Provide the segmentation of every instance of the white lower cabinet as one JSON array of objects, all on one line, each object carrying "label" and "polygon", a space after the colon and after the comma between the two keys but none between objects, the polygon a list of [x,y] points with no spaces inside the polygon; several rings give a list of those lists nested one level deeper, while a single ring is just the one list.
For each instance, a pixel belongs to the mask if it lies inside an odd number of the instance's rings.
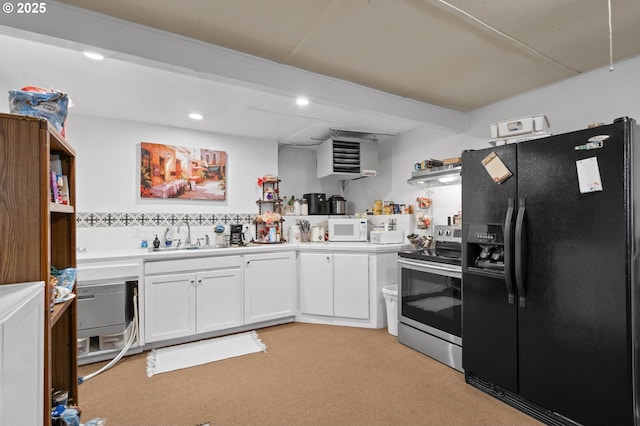
[{"label": "white lower cabinet", "polygon": [[322,253],[299,253],[300,313],[305,314],[361,319],[369,319],[369,256],[363,253],[359,254],[336,253],[332,254]]},{"label": "white lower cabinet", "polygon": [[[235,327],[243,324],[243,295],[241,261],[239,255],[228,258],[213,258],[199,259],[192,264],[182,261],[153,262],[145,265],[145,295],[144,299],[145,313],[145,335],[147,343],[183,337],[201,333]],[[195,272],[149,275],[156,273],[178,268],[212,269]]]},{"label": "white lower cabinet", "polygon": [[144,300],[145,308],[145,337],[147,342],[166,340],[195,334],[195,273],[184,273],[182,274],[164,275],[144,278],[145,296]]},{"label": "white lower cabinet", "polygon": [[283,318],[295,315],[295,283],[296,273],[295,252],[280,252],[244,255],[245,324]]},{"label": "white lower cabinet", "polygon": [[196,307],[196,332],[199,333],[224,329],[235,327],[243,324],[243,292],[241,270],[237,269],[213,271],[199,273],[196,277],[197,288]]},{"label": "white lower cabinet", "polygon": [[333,316],[333,299],[334,295],[333,288],[333,255],[321,253],[300,253],[298,261],[299,266],[300,312],[308,314],[328,316]]}]

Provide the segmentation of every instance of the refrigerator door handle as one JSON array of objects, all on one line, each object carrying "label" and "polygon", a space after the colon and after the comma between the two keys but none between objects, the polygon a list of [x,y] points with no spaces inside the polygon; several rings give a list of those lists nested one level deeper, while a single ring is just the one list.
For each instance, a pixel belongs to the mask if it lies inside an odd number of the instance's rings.
[{"label": "refrigerator door handle", "polygon": [[519,295],[519,307],[525,307],[526,303],[526,298],[524,282],[524,264],[523,260],[524,230],[524,219],[526,207],[524,198],[519,198],[518,211],[516,220],[515,235],[515,273],[516,283]]},{"label": "refrigerator door handle", "polygon": [[515,302],[514,286],[513,279],[512,244],[512,234],[513,220],[514,206],[515,202],[513,198],[508,198],[508,207],[505,218],[504,231],[504,242],[505,246],[504,251],[505,280],[508,297],[508,304],[514,304]]}]

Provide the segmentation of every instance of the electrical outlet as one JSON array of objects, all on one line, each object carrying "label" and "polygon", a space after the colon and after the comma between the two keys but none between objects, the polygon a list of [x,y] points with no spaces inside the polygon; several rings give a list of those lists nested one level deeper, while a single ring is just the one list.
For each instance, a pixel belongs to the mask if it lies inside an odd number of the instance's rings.
[{"label": "electrical outlet", "polygon": [[141,232],[140,227],[136,226],[132,227],[132,236],[135,237],[141,237]]}]

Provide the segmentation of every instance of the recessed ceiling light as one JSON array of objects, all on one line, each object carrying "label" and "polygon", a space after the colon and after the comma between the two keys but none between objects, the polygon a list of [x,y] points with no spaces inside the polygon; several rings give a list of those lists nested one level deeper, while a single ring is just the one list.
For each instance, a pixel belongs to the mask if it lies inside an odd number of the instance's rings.
[{"label": "recessed ceiling light", "polygon": [[205,117],[204,116],[198,113],[189,113],[188,116],[190,118],[193,120],[201,120]]},{"label": "recessed ceiling light", "polygon": [[296,100],[296,104],[300,106],[305,106],[309,104],[309,100],[306,98],[302,97],[298,97]]},{"label": "recessed ceiling light", "polygon": [[85,51],[82,54],[88,58],[95,60],[103,60],[104,58],[105,57],[101,54],[95,52]]}]

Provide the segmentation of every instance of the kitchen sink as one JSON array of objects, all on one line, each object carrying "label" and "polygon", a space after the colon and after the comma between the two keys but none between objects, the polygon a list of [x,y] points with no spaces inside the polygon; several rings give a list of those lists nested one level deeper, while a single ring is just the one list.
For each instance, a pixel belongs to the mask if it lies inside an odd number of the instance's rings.
[{"label": "kitchen sink", "polygon": [[179,246],[159,247],[157,248],[149,247],[149,252],[157,252],[176,251],[191,250],[206,249],[223,248],[225,247],[209,246],[187,245],[181,245]]}]

